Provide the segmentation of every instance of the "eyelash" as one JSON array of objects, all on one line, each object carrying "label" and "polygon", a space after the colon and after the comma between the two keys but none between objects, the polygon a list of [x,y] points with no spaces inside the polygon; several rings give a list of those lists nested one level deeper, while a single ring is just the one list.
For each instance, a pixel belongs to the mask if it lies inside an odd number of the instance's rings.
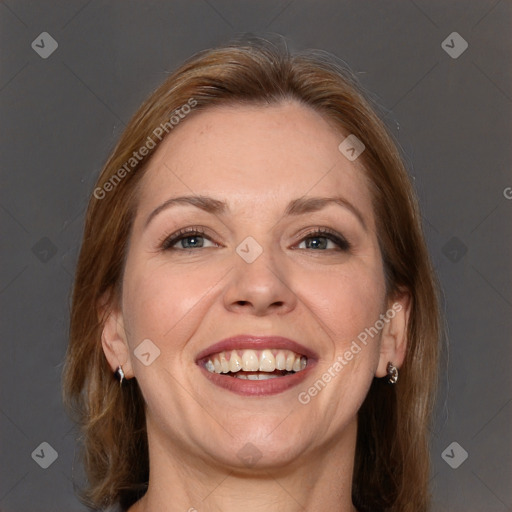
[{"label": "eyelash", "polygon": [[[180,230],[177,232],[169,236],[165,235],[159,242],[159,248],[164,251],[191,251],[195,249],[178,249],[172,248],[176,243],[183,239],[199,236],[206,238],[212,241],[201,227],[189,227]],[[351,245],[344,237],[329,229],[325,228],[319,228],[304,235],[299,242],[300,243],[307,239],[314,238],[326,238],[337,244],[340,250],[346,252],[351,249]]]}]

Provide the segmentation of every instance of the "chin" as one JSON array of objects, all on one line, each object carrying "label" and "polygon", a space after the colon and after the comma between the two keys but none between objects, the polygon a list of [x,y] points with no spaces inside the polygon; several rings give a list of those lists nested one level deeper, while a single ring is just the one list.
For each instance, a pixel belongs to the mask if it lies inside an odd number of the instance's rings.
[{"label": "chin", "polygon": [[272,421],[261,421],[253,416],[252,421],[249,420],[243,424],[234,425],[230,424],[229,434],[223,431],[223,439],[213,443],[210,437],[209,446],[204,449],[216,463],[230,468],[267,470],[281,468],[290,464],[303,455],[313,441],[304,436],[304,430],[295,423],[295,428],[291,429],[289,424],[284,423],[282,418],[272,418]]}]

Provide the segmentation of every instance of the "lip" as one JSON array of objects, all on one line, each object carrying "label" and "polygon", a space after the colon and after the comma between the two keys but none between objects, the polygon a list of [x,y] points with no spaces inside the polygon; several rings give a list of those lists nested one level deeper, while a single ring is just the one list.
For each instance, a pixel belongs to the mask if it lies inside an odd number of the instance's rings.
[{"label": "lip", "polygon": [[[259,396],[274,395],[285,391],[303,382],[313,369],[318,359],[317,353],[295,341],[279,336],[267,336],[239,335],[222,340],[201,351],[196,358],[196,363],[207,379],[214,384],[224,389],[243,396]],[[222,351],[252,349],[257,350],[271,349],[272,348],[289,350],[307,357],[308,361],[306,368],[296,373],[277,378],[259,381],[251,380],[246,380],[220,374],[209,372],[204,366],[208,356]]]},{"label": "lip", "polygon": [[224,339],[214,344],[200,352],[196,358],[196,362],[209,356],[223,351],[251,349],[256,350],[261,350],[274,348],[279,349],[286,349],[307,357],[308,359],[317,360],[318,356],[314,351],[297,342],[281,336],[265,336],[247,335],[243,334]]}]

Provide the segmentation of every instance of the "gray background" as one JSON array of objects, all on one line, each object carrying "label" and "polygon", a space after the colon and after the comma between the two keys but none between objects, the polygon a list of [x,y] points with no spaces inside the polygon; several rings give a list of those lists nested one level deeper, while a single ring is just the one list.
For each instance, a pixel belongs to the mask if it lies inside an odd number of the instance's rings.
[{"label": "gray background", "polygon": [[[0,87],[2,171],[0,210],[4,255],[0,272],[0,296],[2,316],[0,371],[0,509],[5,512],[86,511],[73,495],[72,474],[80,481],[81,469],[74,459],[76,430],[64,414],[60,399],[61,371],[67,340],[70,289],[83,223],[84,209],[99,171],[127,121],[145,97],[168,73],[195,51],[224,42],[240,32],[275,32],[287,36],[291,49],[319,48],[334,52],[351,67],[380,104],[386,120],[401,145],[421,201],[428,244],[443,287],[448,346],[443,362],[441,394],[432,445],[434,511],[512,511],[511,400],[511,225],[512,199],[511,146],[511,1],[281,1],[237,2],[230,0],[167,1],[63,1],[44,2],[7,0],[0,3],[1,37],[1,68]],[[58,41],[58,49],[45,60],[30,45],[44,31]],[[452,58],[440,44],[456,30],[470,46],[457,58]],[[45,457],[32,455],[43,441],[49,443],[59,456],[46,470],[38,465]],[[455,440],[470,456],[455,470],[447,464],[461,462],[461,448],[444,450]]]}]

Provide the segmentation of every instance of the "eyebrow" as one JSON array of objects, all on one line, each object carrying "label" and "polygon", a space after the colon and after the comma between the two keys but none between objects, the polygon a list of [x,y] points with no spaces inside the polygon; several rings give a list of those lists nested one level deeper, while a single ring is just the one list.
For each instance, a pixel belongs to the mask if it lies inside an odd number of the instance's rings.
[{"label": "eyebrow", "polygon": [[[363,216],[359,210],[351,203],[342,197],[302,197],[292,200],[286,207],[285,214],[294,216],[319,211],[331,204],[336,204],[350,211],[359,221],[365,230],[368,230]],[[224,214],[229,211],[229,207],[225,202],[205,196],[183,196],[171,198],[160,205],[150,213],[143,227],[147,227],[152,220],[161,212],[177,205],[191,205],[211,214],[220,215]]]}]

